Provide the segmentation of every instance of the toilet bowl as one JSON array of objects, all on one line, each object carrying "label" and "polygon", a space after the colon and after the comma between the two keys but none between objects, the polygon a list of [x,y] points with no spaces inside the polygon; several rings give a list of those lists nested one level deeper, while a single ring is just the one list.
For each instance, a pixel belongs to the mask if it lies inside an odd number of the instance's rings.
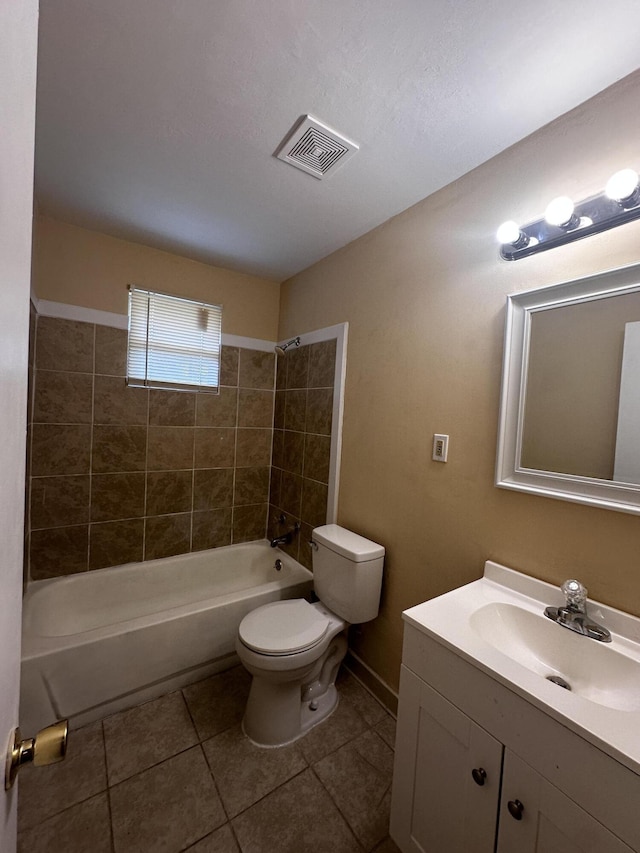
[{"label": "toilet bowl", "polygon": [[334,684],[340,664],[347,651],[346,623],[319,603],[311,604],[302,599],[278,602],[261,607],[249,614],[240,626],[236,647],[239,658],[253,678],[243,721],[243,730],[252,741],[263,746],[280,746],[295,740],[331,713],[337,705],[337,694]]},{"label": "toilet bowl", "polygon": [[293,742],[330,715],[339,701],[334,681],[347,650],[347,627],[354,621],[362,622],[374,618],[378,614],[384,548],[336,525],[326,525],[313,531],[314,552],[313,559],[315,591],[321,600],[312,604],[303,599],[274,602],[251,611],[241,622],[236,642],[236,650],[242,663],[253,677],[243,721],[243,731],[257,745],[274,747]]}]

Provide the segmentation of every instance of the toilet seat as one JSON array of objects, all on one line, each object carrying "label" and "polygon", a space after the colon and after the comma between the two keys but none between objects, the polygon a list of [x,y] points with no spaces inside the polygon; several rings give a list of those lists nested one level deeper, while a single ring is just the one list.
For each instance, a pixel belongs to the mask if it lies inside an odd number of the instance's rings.
[{"label": "toilet seat", "polygon": [[259,653],[269,655],[287,655],[305,651],[320,643],[327,632],[330,620],[302,598],[275,602],[264,605],[252,611],[244,617],[239,627],[239,637],[247,647]]}]

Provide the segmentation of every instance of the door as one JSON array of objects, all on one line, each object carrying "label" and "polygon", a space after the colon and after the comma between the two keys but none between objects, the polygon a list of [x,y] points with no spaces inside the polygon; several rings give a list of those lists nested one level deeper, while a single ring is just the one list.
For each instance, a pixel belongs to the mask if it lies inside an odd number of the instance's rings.
[{"label": "door", "polygon": [[[0,113],[2,119],[0,138],[0,758],[3,778],[6,752],[18,720],[18,704],[23,548],[23,532],[28,341],[32,212],[33,208],[33,163],[38,0],[4,0],[0,4]],[[0,853],[13,853],[16,845],[16,786],[6,794],[2,785],[2,808],[0,812]]]},{"label": "door", "polygon": [[505,750],[502,799],[501,803],[497,853],[632,853],[632,850],[596,820],[509,750]]},{"label": "door", "polygon": [[401,672],[400,694],[391,816],[391,835],[404,853],[411,851],[418,853],[494,853],[499,796],[502,758],[502,745],[403,665]]}]

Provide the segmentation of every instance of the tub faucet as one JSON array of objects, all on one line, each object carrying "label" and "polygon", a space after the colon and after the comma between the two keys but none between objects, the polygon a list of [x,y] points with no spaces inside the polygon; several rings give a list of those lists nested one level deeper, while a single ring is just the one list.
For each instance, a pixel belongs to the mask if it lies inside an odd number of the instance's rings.
[{"label": "tub faucet", "polygon": [[566,607],[546,607],[544,612],[546,616],[562,626],[577,633],[602,642],[611,642],[611,634],[607,629],[591,621],[588,616],[586,608],[587,598],[587,589],[578,581],[574,579],[569,579],[562,584],[561,589],[566,599]]},{"label": "tub faucet", "polygon": [[300,522],[296,522],[293,528],[282,535],[274,538],[270,540],[270,545],[273,549],[280,545],[284,544],[288,545],[293,541],[293,537],[299,532],[301,526]]}]

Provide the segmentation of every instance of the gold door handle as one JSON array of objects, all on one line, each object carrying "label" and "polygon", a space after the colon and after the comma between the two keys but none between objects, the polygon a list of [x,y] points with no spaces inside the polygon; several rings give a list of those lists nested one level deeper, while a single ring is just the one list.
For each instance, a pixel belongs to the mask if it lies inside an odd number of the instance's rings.
[{"label": "gold door handle", "polygon": [[36,766],[46,765],[58,762],[64,759],[67,750],[68,728],[68,720],[62,720],[41,730],[34,738],[22,739],[20,729],[16,728],[14,734],[14,741],[8,751],[5,775],[5,790],[9,790],[13,785],[20,767],[28,763],[32,763]]}]

